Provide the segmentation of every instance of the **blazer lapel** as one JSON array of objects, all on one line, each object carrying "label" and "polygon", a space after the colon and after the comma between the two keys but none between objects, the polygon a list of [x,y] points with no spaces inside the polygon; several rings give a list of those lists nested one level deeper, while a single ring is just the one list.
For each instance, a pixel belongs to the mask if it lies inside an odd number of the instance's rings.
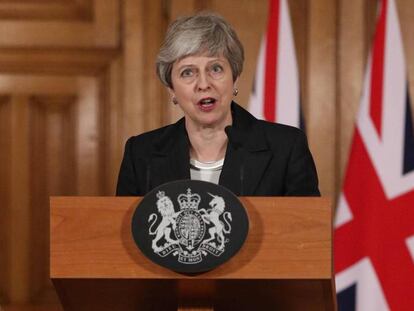
[{"label": "blazer lapel", "polygon": [[268,150],[261,150],[263,151],[247,152],[246,156],[244,159],[244,165],[245,167],[243,195],[254,195],[256,192],[256,190],[259,185],[264,173],[266,170],[272,157],[272,153]]},{"label": "blazer lapel", "polygon": [[261,149],[251,150],[240,147],[235,149],[233,145],[229,145],[227,151],[223,167],[223,171],[221,173],[219,184],[227,188],[237,195],[253,195],[255,192],[272,157],[272,153],[267,148]]},{"label": "blazer lapel", "polygon": [[171,173],[172,171],[173,180],[190,179],[190,168],[189,147],[189,143],[187,134],[184,129],[185,134],[180,136],[180,138],[175,141],[173,149],[168,159]]},{"label": "blazer lapel", "polygon": [[229,189],[237,195],[254,195],[255,192],[272,157],[272,153],[269,147],[263,130],[255,118],[242,108],[233,103],[232,107],[233,113],[233,126],[225,132],[229,135],[229,143],[227,149],[225,160],[219,183]]},{"label": "blazer lapel", "polygon": [[186,179],[190,179],[189,156],[189,145],[187,133],[186,134],[183,118],[166,130],[162,137],[154,143],[155,147],[151,161],[151,187],[153,188],[164,183],[176,180]]},{"label": "blazer lapel", "polygon": [[243,173],[244,173],[242,168],[244,152],[240,148],[236,148],[229,142],[227,149],[222,171],[219,180],[219,184],[225,187],[233,192],[235,194],[240,196],[243,191]]}]

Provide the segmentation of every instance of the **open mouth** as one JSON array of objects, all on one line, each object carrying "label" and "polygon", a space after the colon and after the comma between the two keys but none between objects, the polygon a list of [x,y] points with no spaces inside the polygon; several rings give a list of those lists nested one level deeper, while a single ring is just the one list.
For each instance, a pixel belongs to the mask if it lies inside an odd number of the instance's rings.
[{"label": "open mouth", "polygon": [[217,100],[211,97],[201,99],[198,103],[199,107],[203,110],[209,110],[214,107],[214,103],[215,104]]}]

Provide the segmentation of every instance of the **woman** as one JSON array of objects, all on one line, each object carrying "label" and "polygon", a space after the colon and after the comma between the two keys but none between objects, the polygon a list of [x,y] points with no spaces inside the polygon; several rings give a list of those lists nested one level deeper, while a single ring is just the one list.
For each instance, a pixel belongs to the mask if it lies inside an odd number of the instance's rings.
[{"label": "woman", "polygon": [[209,13],[203,13],[178,19],[170,25],[157,59],[157,74],[161,81],[168,88],[172,103],[179,105],[185,116],[174,124],[130,138],[127,142],[118,180],[117,195],[141,196],[156,187],[166,182],[183,179],[198,179],[217,183],[229,189],[237,195],[282,196],[296,196],[319,195],[317,173],[305,136],[299,129],[283,125],[258,120],[234,102],[232,98],[238,95],[237,82],[242,70],[244,58],[243,48],[236,34],[229,24],[222,17]]}]

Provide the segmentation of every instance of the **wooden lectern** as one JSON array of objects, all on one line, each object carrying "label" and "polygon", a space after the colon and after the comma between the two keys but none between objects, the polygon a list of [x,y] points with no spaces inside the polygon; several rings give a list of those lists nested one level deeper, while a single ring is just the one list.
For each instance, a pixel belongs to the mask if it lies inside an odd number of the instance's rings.
[{"label": "wooden lectern", "polygon": [[209,272],[192,276],[178,274],[161,267],[149,261],[136,246],[131,235],[131,218],[140,198],[134,197],[51,197],[51,208],[50,275],[65,310],[220,310],[335,310],[335,296],[333,288],[332,253],[331,201],[325,198],[242,197],[241,200],[248,212],[250,227],[246,242],[239,252],[225,264]]}]

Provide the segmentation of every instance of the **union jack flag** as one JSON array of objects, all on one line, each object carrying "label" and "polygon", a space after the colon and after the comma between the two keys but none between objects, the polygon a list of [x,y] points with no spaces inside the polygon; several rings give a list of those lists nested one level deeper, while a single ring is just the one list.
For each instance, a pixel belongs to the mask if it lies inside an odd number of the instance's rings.
[{"label": "union jack flag", "polygon": [[336,283],[339,310],[361,310],[365,311],[398,310],[414,310],[414,136],[404,54],[396,7],[394,0],[382,0],[380,4],[372,51],[368,62],[359,114],[357,120],[347,170],[336,216],[334,244]]},{"label": "union jack flag", "polygon": [[269,0],[269,12],[267,30],[261,44],[256,71],[254,85],[249,104],[249,111],[257,118],[303,128],[300,105],[300,90],[298,69],[288,5],[286,0]]}]

